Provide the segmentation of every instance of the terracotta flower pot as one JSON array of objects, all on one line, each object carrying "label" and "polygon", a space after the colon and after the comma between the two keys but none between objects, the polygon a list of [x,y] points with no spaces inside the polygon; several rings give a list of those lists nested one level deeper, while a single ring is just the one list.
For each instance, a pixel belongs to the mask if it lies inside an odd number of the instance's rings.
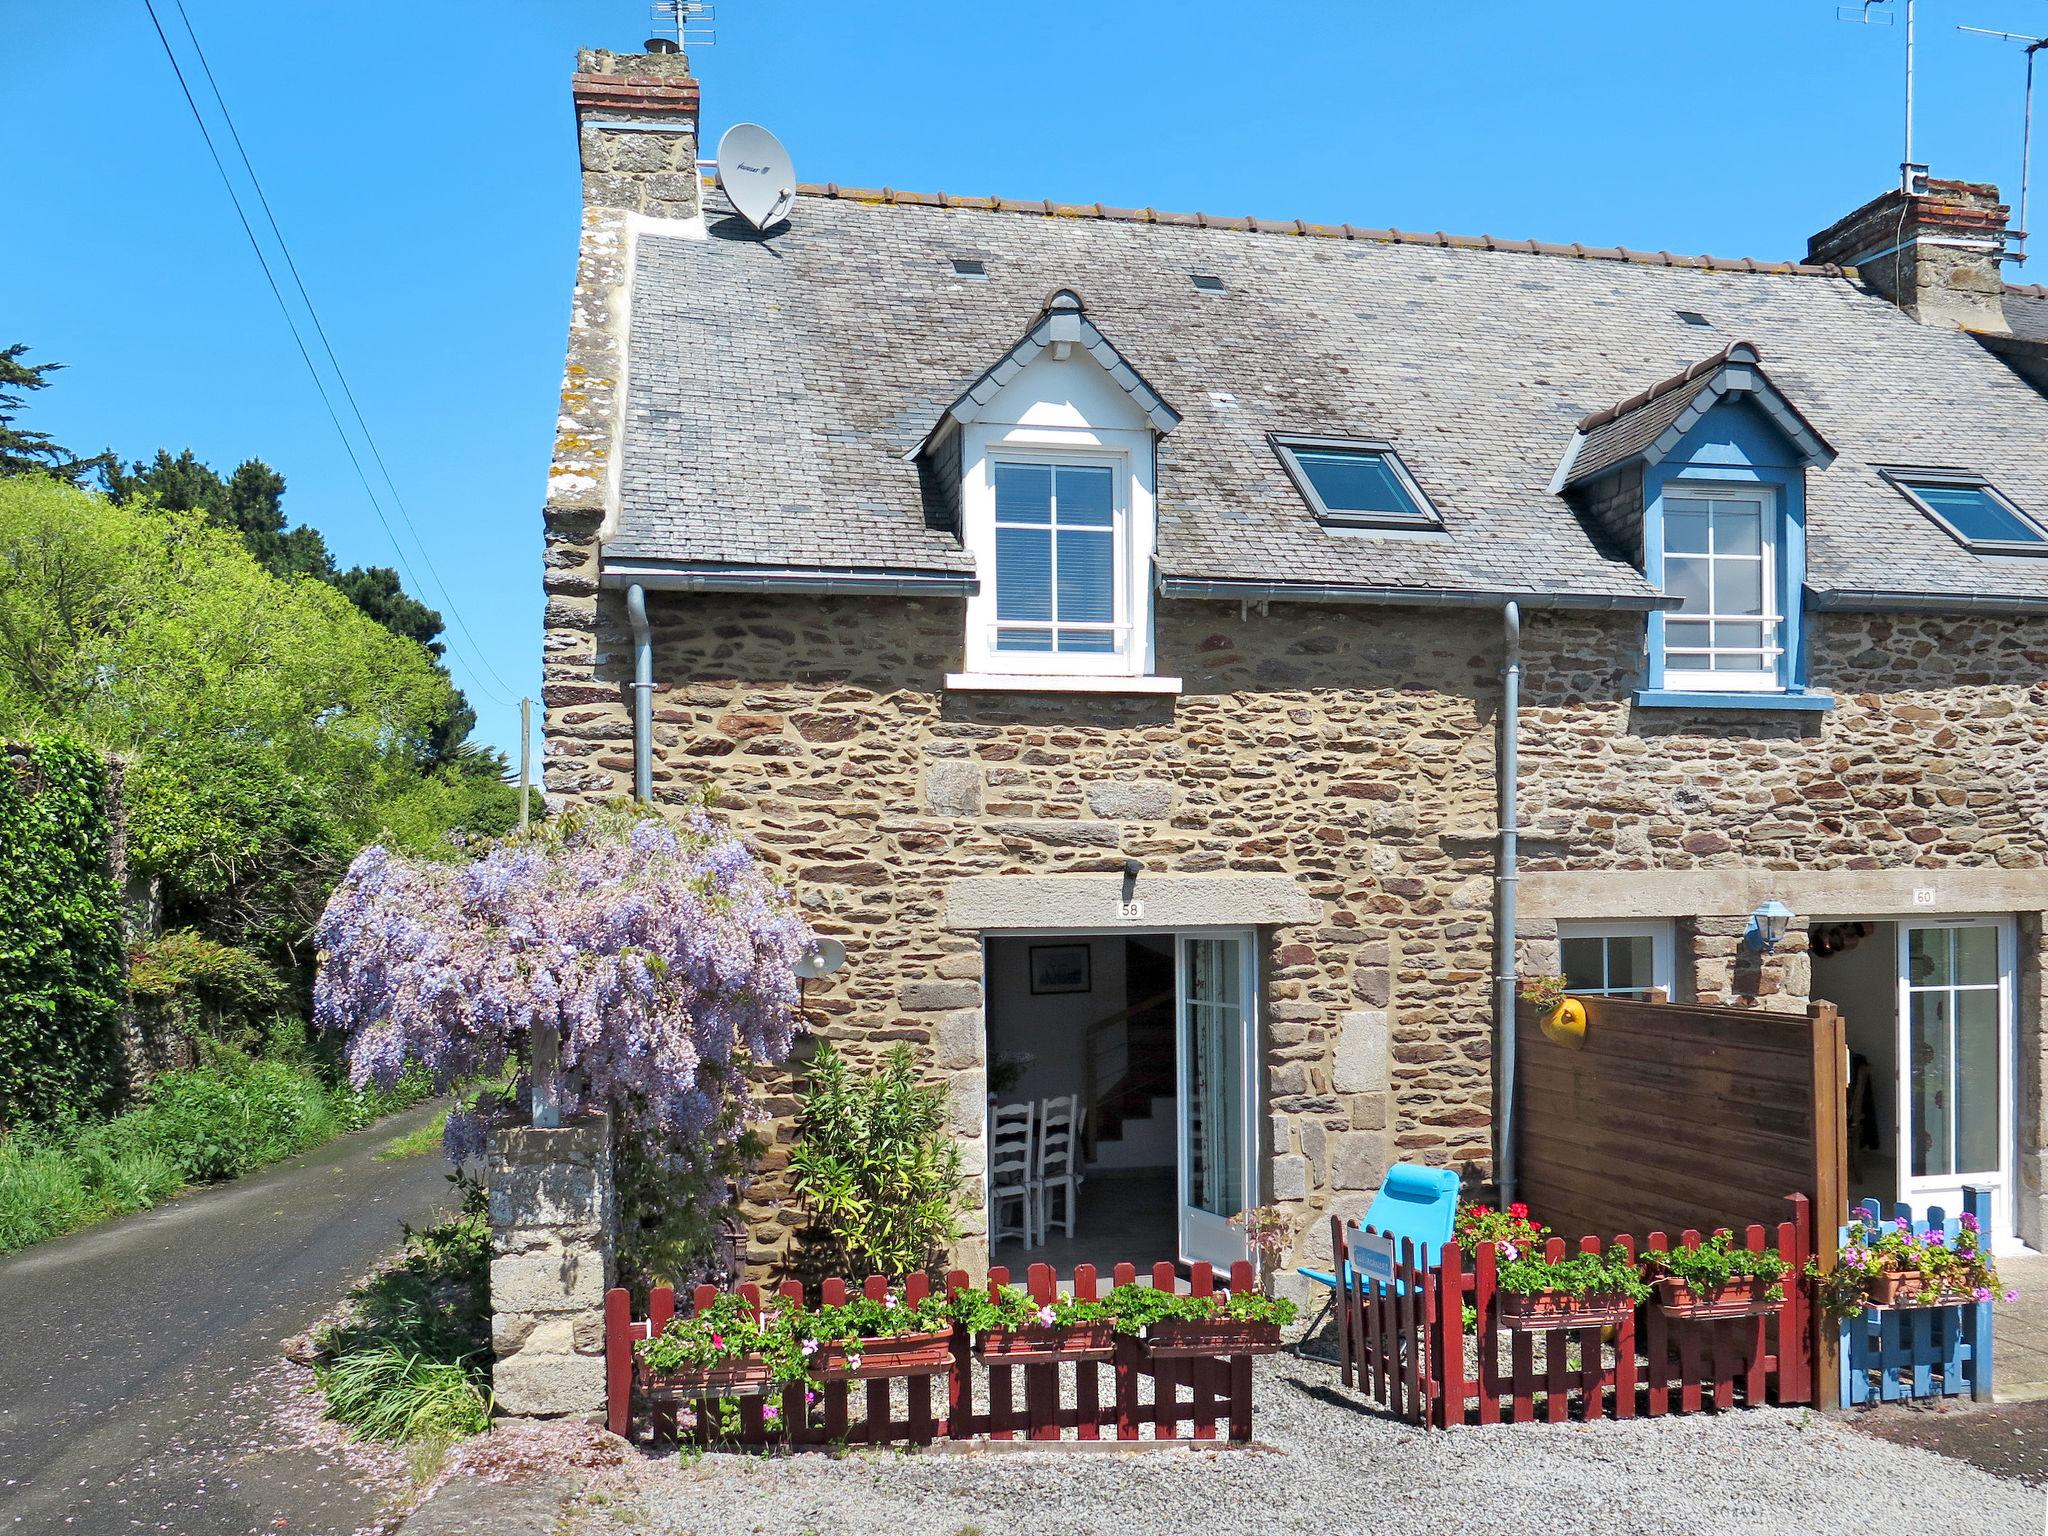
[{"label": "terracotta flower pot", "polygon": [[1275,1354],[1280,1349],[1280,1329],[1277,1323],[1242,1322],[1223,1318],[1203,1321],[1167,1321],[1151,1325],[1146,1336],[1149,1352],[1154,1359],[1178,1359]]},{"label": "terracotta flower pot", "polygon": [[1776,1310],[1780,1304],[1767,1298],[1773,1282],[1758,1278],[1739,1278],[1705,1291],[1695,1291],[1687,1280],[1666,1274],[1654,1282],[1660,1307],[1668,1316],[1688,1320],[1703,1320],[1764,1315]]},{"label": "terracotta flower pot", "polygon": [[1926,1277],[1916,1270],[1888,1270],[1871,1277],[1867,1283],[1867,1296],[1872,1305],[1883,1307],[1906,1306],[1927,1304],[1931,1299],[1926,1293]]},{"label": "terracotta flower pot", "polygon": [[828,1382],[942,1374],[952,1369],[952,1331],[948,1330],[863,1340],[850,1344],[823,1345],[816,1360],[819,1378]]},{"label": "terracotta flower pot", "polygon": [[1108,1362],[1114,1357],[1114,1330],[1110,1322],[1093,1322],[1061,1326],[1031,1326],[1015,1329],[994,1329],[982,1334],[975,1344],[976,1352],[989,1364],[1035,1364],[1069,1362]]},{"label": "terracotta flower pot", "polygon": [[654,1372],[643,1367],[647,1388],[655,1391],[726,1396],[759,1395],[772,1389],[772,1373],[768,1362],[757,1356],[737,1356],[704,1367],[684,1367],[670,1372]]},{"label": "terracotta flower pot", "polygon": [[1595,1327],[1618,1325],[1629,1317],[1636,1305],[1623,1293],[1606,1293],[1578,1296],[1547,1290],[1529,1294],[1500,1291],[1496,1293],[1498,1319],[1502,1326],[1515,1330],[1535,1330]]}]

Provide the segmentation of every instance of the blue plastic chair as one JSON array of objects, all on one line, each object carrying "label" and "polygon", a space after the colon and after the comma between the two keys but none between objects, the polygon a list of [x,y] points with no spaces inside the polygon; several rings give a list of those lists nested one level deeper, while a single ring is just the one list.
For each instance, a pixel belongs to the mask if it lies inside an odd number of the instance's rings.
[{"label": "blue plastic chair", "polygon": [[[1452,1238],[1460,1188],[1459,1176],[1453,1170],[1398,1163],[1390,1168],[1380,1189],[1359,1226],[1372,1228],[1415,1243],[1417,1265],[1426,1268],[1435,1264],[1440,1248]],[[1337,1274],[1300,1266],[1296,1273],[1336,1290],[1339,1283]],[[1351,1279],[1349,1261],[1339,1256],[1345,1280]]]}]

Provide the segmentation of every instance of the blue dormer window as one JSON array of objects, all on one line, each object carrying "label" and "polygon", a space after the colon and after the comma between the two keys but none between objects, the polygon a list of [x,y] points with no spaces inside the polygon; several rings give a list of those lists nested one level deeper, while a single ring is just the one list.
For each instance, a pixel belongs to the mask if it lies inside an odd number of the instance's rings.
[{"label": "blue dormer window", "polygon": [[1834,450],[1765,375],[1755,347],[1740,341],[1619,404],[1583,417],[1552,482],[1621,545],[1639,550],[1643,575],[1662,595],[1664,605],[1648,616],[1645,677],[1634,701],[1648,707],[1825,710],[1832,696],[1807,689],[1801,647],[1806,475],[1832,462]]},{"label": "blue dormer window", "polygon": [[1663,616],[1663,649],[1667,685],[1725,691],[1761,691],[1782,688],[1783,620],[1777,589],[1779,535],[1776,492],[1770,488],[1720,487],[1684,494],[1674,485],[1665,491],[1663,510],[1664,592],[1681,600],[1680,608]]}]

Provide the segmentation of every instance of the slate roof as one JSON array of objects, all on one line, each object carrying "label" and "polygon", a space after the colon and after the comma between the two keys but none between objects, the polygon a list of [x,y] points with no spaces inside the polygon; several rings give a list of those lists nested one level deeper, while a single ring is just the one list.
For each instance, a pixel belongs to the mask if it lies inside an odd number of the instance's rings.
[{"label": "slate roof", "polygon": [[[1688,309],[1763,350],[1775,385],[1840,455],[1809,478],[1809,584],[1824,591],[2048,596],[2048,562],[1970,553],[1876,475],[1874,464],[1929,464],[1977,469],[2029,512],[2048,517],[2048,400],[1966,334],[1917,324],[1830,269],[1321,228],[1096,212],[1005,211],[896,194],[891,202],[800,196],[789,228],[762,242],[707,193],[708,239],[641,231],[636,241],[620,518],[605,561],[962,573],[972,568],[911,456],[953,402],[1010,349],[1061,287],[1081,294],[1088,318],[1184,421],[1160,440],[1158,567],[1170,591],[1271,581],[1640,604],[1655,596],[1635,568],[1548,486],[1581,418],[1691,364],[1714,337],[1676,317]],[[1309,511],[1266,439],[1269,432],[1388,440],[1443,514],[1444,532],[1395,535],[1323,528]],[[980,258],[986,280],[957,278],[952,257]],[[1225,292],[1198,292],[1192,273],[1221,276]]]}]

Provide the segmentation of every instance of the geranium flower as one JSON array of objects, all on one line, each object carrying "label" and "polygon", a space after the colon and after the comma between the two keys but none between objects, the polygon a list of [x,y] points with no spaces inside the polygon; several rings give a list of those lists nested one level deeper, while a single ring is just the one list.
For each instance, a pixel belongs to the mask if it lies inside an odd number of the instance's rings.
[{"label": "geranium flower", "polygon": [[1979,1222],[1975,1214],[1967,1211],[1958,1216],[1957,1220],[1960,1228],[1966,1231],[1975,1232],[1979,1230]]},{"label": "geranium flower", "polygon": [[771,1425],[777,1422],[780,1416],[780,1409],[772,1404],[764,1405],[763,1412],[764,1422]]},{"label": "geranium flower", "polygon": [[1524,1219],[1529,1217],[1529,1208],[1527,1204],[1522,1202],[1514,1202],[1509,1207],[1509,1214],[1514,1217]]},{"label": "geranium flower", "polygon": [[2004,1294],[2003,1300],[2009,1303],[2016,1302],[2019,1298],[2019,1293],[2015,1290],[2007,1290]]},{"label": "geranium flower", "polygon": [[1980,1303],[1988,1303],[1994,1300],[1994,1293],[1990,1288],[1979,1286],[1974,1293],[1975,1299]]}]

